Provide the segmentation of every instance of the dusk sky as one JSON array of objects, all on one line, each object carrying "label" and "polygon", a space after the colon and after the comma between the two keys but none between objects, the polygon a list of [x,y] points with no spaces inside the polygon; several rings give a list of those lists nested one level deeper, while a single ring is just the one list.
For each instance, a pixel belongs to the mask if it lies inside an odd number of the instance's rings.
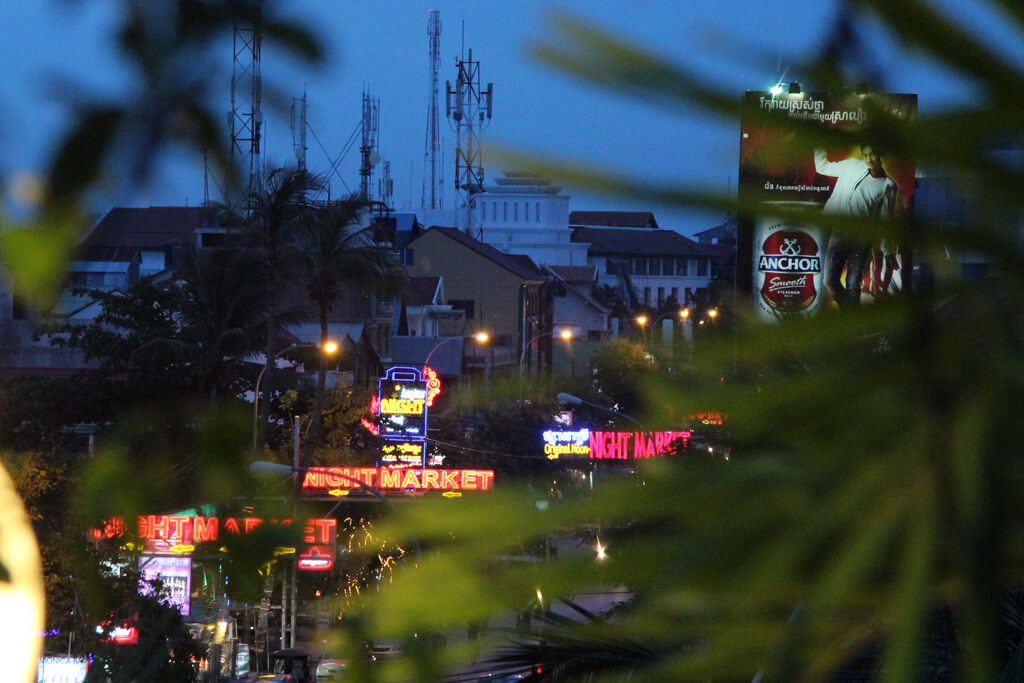
[{"label": "dusk sky", "polygon": [[[575,14],[717,81],[724,92],[765,89],[780,77],[803,82],[798,64],[815,53],[839,7],[838,0],[720,0],[714,3],[659,0],[476,1],[461,0],[352,3],[333,0],[293,0],[286,5],[294,16],[310,19],[328,49],[327,61],[319,68],[299,70],[269,44],[262,54],[267,135],[264,159],[281,164],[294,162],[288,111],[274,108],[268,100],[273,87],[288,101],[307,90],[309,101],[309,169],[323,172],[359,123],[364,83],[380,101],[380,137],[382,157],[391,162],[396,209],[420,206],[428,89],[427,10],[439,9],[443,24],[441,82],[455,79],[455,59],[464,44],[481,63],[482,81],[495,83],[494,119],[484,134],[485,142],[632,174],[658,182],[697,185],[724,193],[736,187],[739,122],[714,119],[699,111],[670,110],[611,94],[540,65],[530,57],[529,48],[539,40],[557,40],[549,20],[555,9]],[[112,92],[127,81],[109,40],[119,2],[39,0],[8,6],[4,13],[6,36],[0,47],[7,78],[0,100],[0,156],[5,177],[42,169],[49,148],[67,120],[52,81],[57,75],[92,91]],[[889,92],[919,92],[921,112],[934,111],[971,96],[952,77],[898,50],[877,30],[874,48],[887,73]],[[105,205],[200,204],[204,180],[200,158],[168,158],[154,182],[139,191],[112,191]],[[605,209],[653,210],[661,225],[688,235],[711,226],[722,217],[595,196],[570,188],[572,210]],[[973,3],[956,3],[958,14],[1022,61],[1021,46],[1000,32],[998,18]],[[455,139],[441,110],[446,180],[452,181]],[[341,167],[348,188],[358,188],[358,149],[351,150]],[[229,110],[230,36],[225,42],[222,110]],[[486,161],[486,175],[493,179],[501,170]],[[445,206],[452,206],[454,191],[445,189]],[[335,178],[333,193],[345,191]]]}]

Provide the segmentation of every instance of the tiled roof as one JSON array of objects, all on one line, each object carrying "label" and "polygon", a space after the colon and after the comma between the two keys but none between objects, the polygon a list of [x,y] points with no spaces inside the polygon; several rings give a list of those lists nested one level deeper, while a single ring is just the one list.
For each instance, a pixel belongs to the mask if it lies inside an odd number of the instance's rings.
[{"label": "tiled roof", "polygon": [[424,277],[410,277],[406,278],[405,296],[405,302],[407,306],[424,306],[433,304],[440,280],[440,277],[432,276]]},{"label": "tiled roof", "polygon": [[657,229],[658,225],[652,212],[595,211],[574,211],[569,214],[569,226],[592,226],[630,228],[648,228]]},{"label": "tiled roof", "polygon": [[547,278],[528,256],[505,254],[492,246],[475,239],[458,229],[438,226],[434,226],[410,242],[410,246],[425,235],[436,231],[461,244],[525,280],[543,280]]},{"label": "tiled roof", "polygon": [[577,227],[573,230],[572,241],[590,244],[589,254],[595,256],[622,255],[695,256],[713,256],[708,246],[699,244],[671,230],[645,230]]},{"label": "tiled roof", "polygon": [[83,240],[82,246],[86,248],[106,247],[152,248],[173,245],[203,226],[204,207],[161,206],[161,207],[138,208],[116,207],[103,216]]}]

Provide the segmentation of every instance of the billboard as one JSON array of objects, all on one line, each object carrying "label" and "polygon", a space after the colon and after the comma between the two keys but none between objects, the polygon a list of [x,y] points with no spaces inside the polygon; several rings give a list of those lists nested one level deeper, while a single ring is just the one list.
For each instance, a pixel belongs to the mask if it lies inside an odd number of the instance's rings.
[{"label": "billboard", "polygon": [[[738,277],[742,286],[749,287],[757,314],[763,320],[813,315],[829,307],[845,307],[892,295],[909,287],[910,257],[890,240],[857,240],[823,230],[812,223],[818,213],[870,220],[886,220],[912,211],[914,188],[914,166],[911,160],[897,158],[878,146],[851,144],[842,148],[817,148],[798,139],[807,124],[856,132],[866,120],[864,95],[796,92],[790,93],[746,92],[740,149],[740,202],[762,205],[766,212],[740,224]],[[870,95],[873,105],[901,119],[911,120],[916,116],[917,96],[912,94]]]}]

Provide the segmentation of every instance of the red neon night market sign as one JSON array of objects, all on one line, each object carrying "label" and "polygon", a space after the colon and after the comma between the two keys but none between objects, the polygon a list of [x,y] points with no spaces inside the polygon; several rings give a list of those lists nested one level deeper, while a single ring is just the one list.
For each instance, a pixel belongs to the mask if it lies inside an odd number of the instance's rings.
[{"label": "red neon night market sign", "polygon": [[417,468],[407,469],[379,468],[337,467],[335,468],[310,468],[303,482],[303,489],[353,489],[359,486],[348,478],[354,479],[366,485],[385,491],[415,490],[420,491],[478,491],[493,489],[494,475],[493,470],[460,469],[425,469]]},{"label": "red neon night market sign", "polygon": [[[223,533],[234,535],[247,534],[265,523],[262,518],[250,517],[230,517],[222,520],[216,517],[198,517],[178,515],[146,515],[138,517],[138,531],[140,539],[149,540],[165,539],[187,544],[217,541]],[[338,520],[329,518],[307,520],[303,528],[303,542],[313,544],[328,544],[334,541]],[[106,524],[103,529],[94,529],[91,534],[94,539],[109,538],[123,533],[125,528],[123,520],[117,519]],[[287,527],[292,524],[292,520],[286,519],[279,520],[273,519],[268,523]]]},{"label": "red neon night market sign", "polygon": [[682,445],[685,449],[692,433],[687,431],[623,432],[613,432],[591,431],[589,441],[589,459],[645,459],[663,456],[671,450],[672,444],[678,440],[682,441]]}]

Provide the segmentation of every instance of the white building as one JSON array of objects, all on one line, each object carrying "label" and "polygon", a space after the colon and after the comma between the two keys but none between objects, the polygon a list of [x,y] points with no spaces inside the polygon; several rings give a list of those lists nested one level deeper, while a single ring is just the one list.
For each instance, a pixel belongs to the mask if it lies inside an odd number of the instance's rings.
[{"label": "white building", "polygon": [[560,188],[549,181],[534,174],[522,173],[506,173],[492,184],[488,185],[485,192],[476,196],[474,235],[480,230],[483,241],[506,253],[527,255],[539,266],[582,266],[587,264],[587,252],[586,245],[572,243],[572,231],[569,226],[569,196],[561,193]]}]

